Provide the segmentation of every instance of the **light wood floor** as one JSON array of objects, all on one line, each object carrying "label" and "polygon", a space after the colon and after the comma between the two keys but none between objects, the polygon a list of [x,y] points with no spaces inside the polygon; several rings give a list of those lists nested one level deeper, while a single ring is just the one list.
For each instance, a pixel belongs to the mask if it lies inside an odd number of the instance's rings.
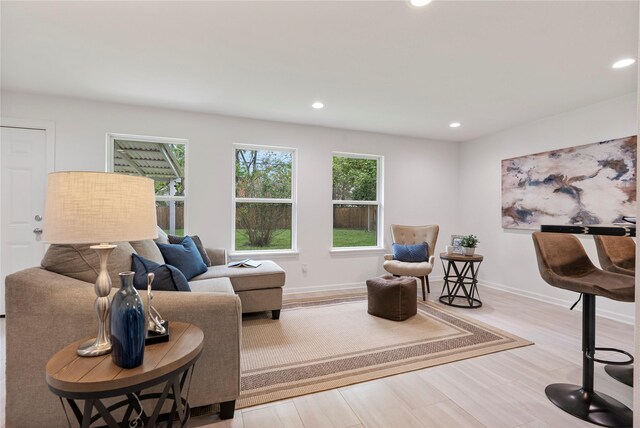
[{"label": "light wood floor", "polygon": [[[236,411],[235,419],[222,422],[215,416],[193,418],[191,425],[223,428],[334,427],[338,428],[359,427],[525,427],[529,428],[594,426],[569,416],[549,402],[544,393],[546,384],[558,382],[580,383],[581,377],[581,313],[507,293],[481,287],[482,308],[473,310],[455,309],[462,313],[535,342],[535,345],[417,371],[359,384]],[[603,318],[597,318],[597,345],[633,351],[633,327]],[[606,375],[601,365],[596,364],[596,389],[612,396],[632,408],[632,389],[615,381]],[[4,410],[5,322],[4,318],[0,322],[0,404]],[[431,300],[437,300],[439,287],[432,287]]]}]

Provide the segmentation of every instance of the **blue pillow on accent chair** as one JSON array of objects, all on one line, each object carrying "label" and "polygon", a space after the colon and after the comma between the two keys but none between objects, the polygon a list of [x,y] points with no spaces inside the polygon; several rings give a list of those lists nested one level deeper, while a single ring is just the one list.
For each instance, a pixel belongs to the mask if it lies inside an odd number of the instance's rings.
[{"label": "blue pillow on accent chair", "polygon": [[393,259],[404,262],[423,262],[428,260],[428,244],[425,242],[413,245],[401,245],[393,242]]},{"label": "blue pillow on accent chair", "polygon": [[184,275],[188,280],[207,271],[207,267],[192,238],[186,235],[183,240],[178,244],[157,244],[167,264],[177,267]]},{"label": "blue pillow on accent chair", "polygon": [[134,288],[141,290],[147,290],[147,273],[154,273],[155,276],[152,285],[152,290],[173,291],[191,291],[190,287],[186,278],[180,270],[173,266],[166,264],[162,265],[142,257],[136,254],[132,254],[132,269],[135,273],[134,280]]}]

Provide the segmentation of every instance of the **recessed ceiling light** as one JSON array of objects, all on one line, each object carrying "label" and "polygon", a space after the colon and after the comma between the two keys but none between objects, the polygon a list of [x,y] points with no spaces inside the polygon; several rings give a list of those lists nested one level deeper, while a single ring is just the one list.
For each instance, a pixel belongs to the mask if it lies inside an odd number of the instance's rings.
[{"label": "recessed ceiling light", "polygon": [[415,7],[421,7],[425,6],[431,2],[433,0],[410,0],[410,4]]},{"label": "recessed ceiling light", "polygon": [[457,122],[453,122],[449,124],[449,127],[454,128],[460,127],[461,125],[461,123]]},{"label": "recessed ceiling light", "polygon": [[615,69],[622,68],[629,66],[635,63],[635,59],[631,58],[627,58],[616,61],[611,67]]},{"label": "recessed ceiling light", "polygon": [[317,101],[312,104],[312,108],[316,109],[320,109],[324,108],[324,103]]}]

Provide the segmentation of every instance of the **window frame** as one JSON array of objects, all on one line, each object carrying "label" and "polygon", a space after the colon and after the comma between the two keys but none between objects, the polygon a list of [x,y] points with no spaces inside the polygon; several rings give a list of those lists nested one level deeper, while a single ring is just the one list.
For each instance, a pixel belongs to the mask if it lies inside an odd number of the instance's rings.
[{"label": "window frame", "polygon": [[184,217],[184,235],[187,235],[188,227],[187,204],[189,188],[188,168],[189,166],[189,140],[181,138],[146,136],[132,134],[114,133],[106,133],[106,172],[114,172],[115,140],[123,140],[139,142],[145,142],[169,144],[181,144],[185,146],[184,179],[187,183],[187,187],[185,187],[183,196],[177,196],[155,195],[155,202],[165,202],[174,201],[183,203]]},{"label": "window frame", "polygon": [[359,159],[372,159],[377,161],[376,175],[376,201],[342,200],[334,200],[332,197],[332,216],[334,205],[373,205],[377,206],[376,246],[335,247],[333,243],[333,231],[334,229],[333,218],[331,222],[331,253],[356,252],[376,252],[385,251],[384,242],[384,166],[384,155],[379,155],[345,152],[334,151],[331,155],[331,194],[333,198],[333,161],[334,157],[341,157]]},{"label": "window frame", "polygon": [[[297,240],[297,170],[298,166],[297,152],[297,148],[279,146],[237,143],[232,143],[232,165],[231,172],[232,176],[231,185],[231,208],[232,218],[230,256],[236,255],[241,256],[253,255],[257,256],[264,255],[298,255]],[[236,150],[276,151],[285,152],[290,152],[292,160],[291,177],[291,198],[240,198],[236,197]],[[236,207],[237,202],[244,203],[258,203],[291,204],[291,249],[249,250],[240,250],[236,249]]]}]

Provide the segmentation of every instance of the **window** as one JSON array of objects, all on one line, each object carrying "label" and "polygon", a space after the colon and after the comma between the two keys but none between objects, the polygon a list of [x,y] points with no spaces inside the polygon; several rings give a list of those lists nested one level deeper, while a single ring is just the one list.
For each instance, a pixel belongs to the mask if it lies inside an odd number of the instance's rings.
[{"label": "window", "polygon": [[276,251],[289,250],[296,251],[296,236],[295,165],[296,153],[294,149],[259,146],[234,145],[234,156],[235,172],[233,205],[235,212],[233,235],[234,251]]},{"label": "window", "polygon": [[383,158],[379,156],[364,155],[341,153],[333,153],[333,248],[382,247],[382,234],[380,230],[382,223],[382,168]]},{"label": "window", "polygon": [[166,233],[183,236],[185,233],[186,173],[186,140],[155,137],[147,137],[116,134],[108,134],[109,163],[106,170],[118,173],[144,176],[153,179],[155,183],[157,223]]}]

